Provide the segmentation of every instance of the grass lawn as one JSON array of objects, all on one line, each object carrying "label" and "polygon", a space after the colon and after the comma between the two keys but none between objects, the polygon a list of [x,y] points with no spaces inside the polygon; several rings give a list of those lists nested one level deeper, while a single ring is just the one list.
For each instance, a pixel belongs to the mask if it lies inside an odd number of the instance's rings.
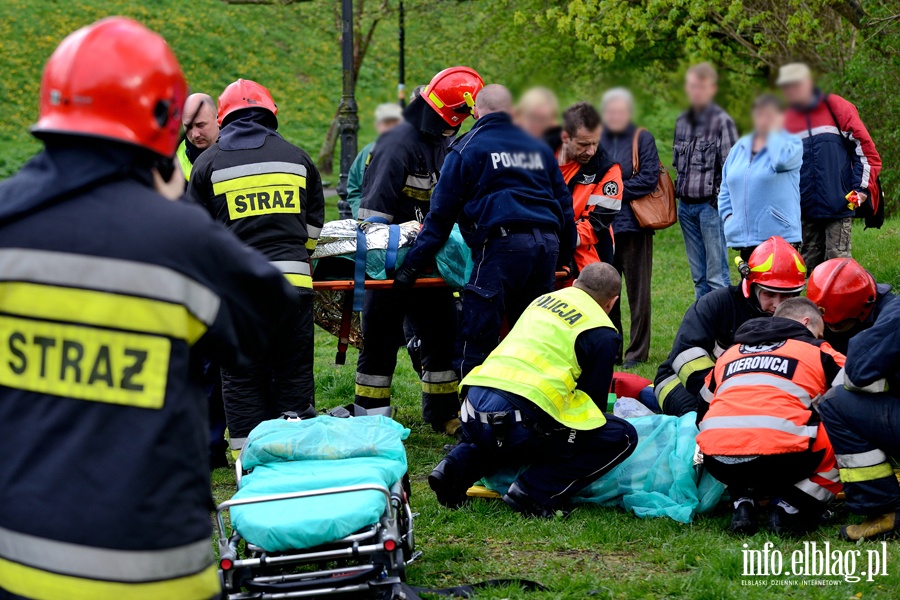
[{"label": "grass lawn", "polygon": [[[426,476],[442,456],[441,448],[449,440],[433,433],[422,423],[419,407],[419,384],[403,355],[392,390],[400,421],[413,431],[407,445],[413,490],[412,505],[420,515],[416,520],[417,544],[423,555],[408,571],[412,585],[440,587],[495,578],[519,577],[538,581],[549,588],[547,592],[527,593],[517,588],[482,591],[478,598],[678,598],[705,599],[790,597],[795,598],[896,598],[899,592],[894,578],[900,571],[900,554],[896,543],[889,543],[889,576],[866,582],[826,585],[743,587],[741,545],[759,548],[771,539],[789,560],[790,552],[802,547],[802,541],[780,539],[762,532],[745,540],[725,533],[730,514],[726,506],[697,518],[691,526],[665,519],[643,520],[616,508],[581,507],[567,520],[540,521],[522,518],[497,501],[476,501],[456,512],[440,507],[427,485]],[[654,251],[653,331],[651,364],[641,368],[639,373],[652,379],[656,365],[666,357],[682,315],[693,300],[693,288],[678,226],[657,234]],[[355,352],[351,351],[345,367],[333,367],[335,340],[322,331],[317,331],[317,404],[322,409],[353,401]],[[894,220],[879,231],[854,230],[855,255],[883,282],[900,285],[900,267],[895,260],[900,243],[900,220]],[[842,515],[809,539],[846,551],[853,546],[836,540],[838,525],[846,515]],[[222,468],[213,474],[213,491],[218,502],[234,493],[233,474]],[[862,561],[875,544],[861,544]]]}]

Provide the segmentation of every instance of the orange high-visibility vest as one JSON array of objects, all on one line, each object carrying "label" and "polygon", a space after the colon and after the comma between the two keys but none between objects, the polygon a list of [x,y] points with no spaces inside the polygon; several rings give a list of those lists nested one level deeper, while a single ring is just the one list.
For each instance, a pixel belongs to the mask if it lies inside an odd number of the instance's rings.
[{"label": "orange high-visibility vest", "polygon": [[830,354],[838,365],[843,366],[844,358],[826,343],[818,346],[798,340],[791,340],[756,346],[735,344],[717,360],[714,375],[716,388],[707,413],[700,424],[697,443],[705,455],[736,456],[768,455],[807,451],[817,434],[818,427],[812,406],[830,387],[822,363],[822,352]]}]

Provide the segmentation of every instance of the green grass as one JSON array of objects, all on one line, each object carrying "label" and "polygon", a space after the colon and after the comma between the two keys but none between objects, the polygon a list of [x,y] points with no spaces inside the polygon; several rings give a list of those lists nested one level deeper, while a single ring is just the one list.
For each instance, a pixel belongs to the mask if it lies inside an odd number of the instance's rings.
[{"label": "green grass", "polygon": [[[580,507],[568,520],[536,521],[522,518],[497,501],[476,501],[456,512],[439,507],[427,485],[426,476],[442,456],[441,448],[449,440],[433,433],[422,422],[419,409],[419,385],[403,353],[393,387],[398,420],[412,430],[407,446],[413,491],[412,506],[421,514],[416,520],[417,542],[424,555],[409,570],[409,581],[415,585],[440,587],[495,578],[519,577],[542,582],[550,591],[530,594],[517,588],[480,591],[478,598],[621,598],[750,599],[775,597],[844,599],[851,598],[896,598],[896,585],[892,578],[828,587],[742,587],[742,543],[758,548],[771,539],[786,556],[803,543],[761,533],[744,540],[724,533],[730,516],[726,507],[699,517],[689,526],[666,519],[642,520],[619,509]],[[678,226],[657,234],[654,249],[653,334],[650,364],[638,372],[652,379],[656,364],[665,359],[683,313],[694,295]],[[351,402],[356,351],[349,353],[346,367],[333,367],[335,340],[318,330],[316,354],[317,404],[323,409]],[[900,285],[900,268],[895,261],[900,233],[900,220],[892,220],[880,231],[854,230],[855,255],[884,282]],[[213,492],[220,502],[234,492],[231,472],[222,469],[214,473]],[[851,545],[836,541],[835,534],[843,516],[808,538],[846,551]],[[889,544],[891,557],[888,573],[894,577],[900,570],[898,545]],[[873,544],[863,544],[860,549],[874,548]]]}]

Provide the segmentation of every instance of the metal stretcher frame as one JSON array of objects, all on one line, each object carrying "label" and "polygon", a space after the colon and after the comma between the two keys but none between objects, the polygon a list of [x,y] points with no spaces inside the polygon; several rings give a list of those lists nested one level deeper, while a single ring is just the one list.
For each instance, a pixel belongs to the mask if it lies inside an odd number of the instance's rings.
[{"label": "metal stretcher frame", "polygon": [[[383,486],[372,484],[361,484],[306,491],[264,495],[252,498],[227,500],[216,507],[216,524],[220,561],[230,561],[229,571],[247,567],[258,567],[307,563],[355,558],[382,553],[390,555],[404,543],[414,551],[413,515],[408,502],[399,501],[402,490],[397,483],[394,494]],[[273,556],[239,559],[237,549],[238,537],[228,537],[223,516],[224,512],[236,506],[374,490],[385,496],[385,513],[395,522],[399,522],[399,511],[404,510],[409,529],[405,531],[396,530],[401,539],[388,538],[365,543],[378,535],[380,522],[372,525],[368,530],[353,534],[328,544],[320,549],[306,550],[300,549]],[[268,599],[319,597],[325,595],[371,591],[370,579],[354,584],[329,586],[326,582],[331,578],[340,576],[367,575],[378,576],[378,565],[359,565],[290,574],[254,577],[257,582],[322,579],[322,586],[308,589],[271,593],[243,593],[231,594],[229,598]],[[400,577],[380,577],[378,582],[381,587],[401,583]],[[394,551],[384,547],[389,540],[394,542]],[[417,553],[412,553],[405,566],[416,558]],[[395,504],[395,493],[398,499]]]},{"label": "metal stretcher frame", "polygon": [[[335,365],[344,365],[346,361],[346,353],[349,346],[349,338],[353,312],[353,300],[354,280],[319,280],[313,282],[313,290],[318,291],[337,291],[344,292],[340,330],[338,338],[338,348],[335,359]],[[417,280],[413,288],[419,289],[449,287],[443,278],[437,277],[422,277]],[[394,283],[393,279],[381,280],[373,280],[367,279],[364,283],[364,289],[371,290],[384,290],[391,289]],[[557,284],[570,278],[570,273],[565,271],[556,271],[556,278]]]}]

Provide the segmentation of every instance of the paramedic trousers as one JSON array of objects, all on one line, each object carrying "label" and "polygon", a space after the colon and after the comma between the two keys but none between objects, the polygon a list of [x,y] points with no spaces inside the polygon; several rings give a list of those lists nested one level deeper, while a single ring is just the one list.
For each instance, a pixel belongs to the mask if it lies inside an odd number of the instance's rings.
[{"label": "paramedic trousers", "polygon": [[392,290],[366,290],[362,315],[363,347],[359,355],[356,376],[356,403],[366,408],[390,407],[392,377],[397,364],[398,336],[404,329],[404,319],[410,332],[420,340],[419,354],[422,366],[422,412],[424,420],[440,431],[444,424],[458,416],[459,410],[458,391],[459,378],[453,368],[453,351],[455,339],[457,312],[452,290],[443,288],[426,288],[402,291]]},{"label": "paramedic trousers", "polygon": [[[468,402],[463,407],[463,441],[452,450],[447,458],[464,485],[470,485],[482,478],[501,470],[517,470],[523,466],[531,465],[515,479],[519,487],[541,507],[552,510],[563,505],[579,491],[592,483],[621,463],[634,451],[638,441],[638,436],[633,426],[623,419],[607,414],[607,424],[592,430],[573,430],[557,424],[546,429],[527,416],[522,421],[499,424],[485,424],[478,418],[465,413],[469,406],[479,413],[515,412],[517,408],[506,397],[488,388],[470,387],[467,391]],[[529,402],[522,397],[520,405]]]},{"label": "paramedic trousers", "polygon": [[248,367],[222,370],[223,398],[232,451],[240,451],[250,431],[263,421],[279,417],[283,412],[294,411],[299,414],[305,411],[314,411],[315,390],[313,373],[314,345],[313,290],[304,288],[296,288],[300,295],[300,306],[289,321],[285,322],[265,354],[254,358]]},{"label": "paramedic trousers", "polygon": [[474,268],[463,297],[462,320],[456,347],[455,367],[462,377],[481,364],[499,343],[504,316],[509,328],[513,326],[527,306],[537,297],[553,291],[555,286],[555,273],[559,252],[559,241],[556,232],[537,228],[516,229],[498,228],[497,233],[489,236],[481,247],[476,249],[473,256]]},{"label": "paramedic trousers", "polygon": [[808,451],[759,456],[746,462],[724,462],[713,456],[704,456],[704,466],[713,477],[726,485],[733,501],[745,498],[771,497],[780,499],[807,515],[821,515],[841,488],[835,457],[829,438],[820,423],[818,435]]},{"label": "paramedic trousers", "polygon": [[845,490],[847,508],[858,514],[873,516],[900,510],[900,488],[889,459],[900,454],[900,399],[893,395],[850,392],[842,387],[835,387],[819,405],[819,411],[833,445]]}]

